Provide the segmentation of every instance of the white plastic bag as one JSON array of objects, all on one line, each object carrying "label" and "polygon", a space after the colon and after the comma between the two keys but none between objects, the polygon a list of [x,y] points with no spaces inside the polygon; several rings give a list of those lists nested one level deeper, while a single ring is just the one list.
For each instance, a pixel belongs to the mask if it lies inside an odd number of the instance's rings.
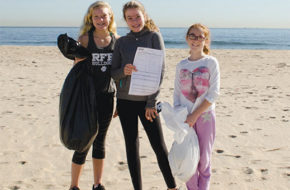
[{"label": "white plastic bag", "polygon": [[167,102],[164,102],[161,104],[162,108],[161,114],[166,124],[166,126],[174,132],[174,141],[171,148],[168,156],[169,162],[173,175],[177,177],[184,182],[188,181],[196,171],[200,156],[198,138],[194,129],[189,127],[188,124],[184,123],[185,120],[188,114],[187,107],[179,107],[175,109]]}]

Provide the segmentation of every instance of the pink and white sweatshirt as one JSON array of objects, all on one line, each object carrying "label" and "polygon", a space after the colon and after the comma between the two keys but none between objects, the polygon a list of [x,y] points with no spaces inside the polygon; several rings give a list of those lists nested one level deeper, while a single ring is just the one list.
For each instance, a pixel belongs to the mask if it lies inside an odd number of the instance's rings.
[{"label": "pink and white sweatshirt", "polygon": [[206,56],[196,61],[191,61],[187,58],[181,61],[176,67],[175,83],[174,92],[174,107],[182,106],[186,106],[189,113],[192,113],[205,99],[213,104],[205,111],[215,110],[215,101],[219,95],[220,85],[220,76],[219,63],[215,57],[206,55]]}]

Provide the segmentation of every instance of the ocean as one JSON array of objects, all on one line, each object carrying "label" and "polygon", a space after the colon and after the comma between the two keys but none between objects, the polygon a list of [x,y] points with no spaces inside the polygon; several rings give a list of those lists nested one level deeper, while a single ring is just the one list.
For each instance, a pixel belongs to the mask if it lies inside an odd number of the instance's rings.
[{"label": "ocean", "polygon": [[[263,49],[286,50],[290,50],[290,29],[260,29],[238,28],[211,28],[211,49]],[[56,41],[59,34],[67,33],[71,38],[77,39],[79,31],[79,27],[0,27],[0,45],[8,45],[31,46],[56,46]],[[187,28],[160,28],[165,44],[165,48],[188,48],[185,40],[185,36]],[[128,28],[124,27],[118,27],[118,34],[121,36],[128,34]]]}]

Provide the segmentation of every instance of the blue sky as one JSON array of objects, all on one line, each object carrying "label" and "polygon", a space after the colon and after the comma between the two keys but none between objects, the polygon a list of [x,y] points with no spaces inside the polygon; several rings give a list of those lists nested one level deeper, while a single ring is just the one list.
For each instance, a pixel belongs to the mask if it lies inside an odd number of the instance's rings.
[{"label": "blue sky", "polygon": [[[139,0],[144,4],[145,8],[149,15],[159,27],[186,27],[194,23],[199,22],[205,24],[210,27],[229,28],[290,28],[290,0],[202,0]],[[80,26],[85,13],[88,7],[95,0],[0,0],[0,26]],[[122,6],[128,0],[106,0],[112,7],[115,14],[116,20],[118,26],[126,26],[122,16]]]}]

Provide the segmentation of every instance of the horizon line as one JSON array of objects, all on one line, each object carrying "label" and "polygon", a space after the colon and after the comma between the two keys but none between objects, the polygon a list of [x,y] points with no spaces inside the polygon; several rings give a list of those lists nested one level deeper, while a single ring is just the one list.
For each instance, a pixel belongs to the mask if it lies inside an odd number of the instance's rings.
[{"label": "horizon line", "polygon": [[[0,25],[1,28],[80,28],[80,26],[2,26]],[[208,28],[219,29],[290,29],[290,28],[286,28],[272,27],[274,28],[266,27],[210,27]],[[183,26],[177,27],[167,26],[163,26],[158,28],[189,28],[187,27]],[[129,28],[126,26],[120,26],[116,28]]]}]

